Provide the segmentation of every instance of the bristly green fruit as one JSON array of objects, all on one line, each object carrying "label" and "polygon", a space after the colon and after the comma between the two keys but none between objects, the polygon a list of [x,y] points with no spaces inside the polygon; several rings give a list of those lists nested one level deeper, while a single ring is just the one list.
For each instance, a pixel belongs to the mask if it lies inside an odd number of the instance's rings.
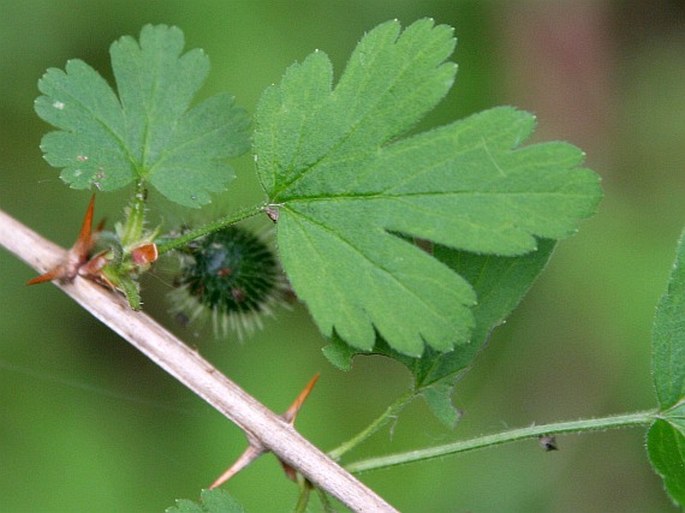
[{"label": "bristly green fruit", "polygon": [[210,317],[216,334],[227,335],[231,330],[241,338],[261,327],[261,315],[273,315],[273,307],[283,300],[287,286],[274,253],[264,239],[241,227],[229,226],[190,244],[182,254],[180,275],[177,280],[178,287],[172,294],[173,310],[187,322]]}]

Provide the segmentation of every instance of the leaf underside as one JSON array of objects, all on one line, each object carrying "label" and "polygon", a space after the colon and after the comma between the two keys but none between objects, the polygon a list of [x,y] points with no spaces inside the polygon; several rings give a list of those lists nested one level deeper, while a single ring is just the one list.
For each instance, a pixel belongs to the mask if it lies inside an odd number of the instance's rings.
[{"label": "leaf underside", "polygon": [[422,134],[400,138],[444,97],[453,82],[456,66],[446,61],[455,46],[451,28],[422,19],[401,32],[399,22],[386,22],[367,34],[358,45],[335,89],[330,60],[320,51],[288,69],[281,83],[266,90],[258,106],[254,144],[260,180],[271,202],[280,209],[277,234],[283,265],[297,295],[306,302],[317,324],[326,336],[336,336],[357,349],[371,351],[379,335],[398,353],[419,357],[426,348],[442,353],[468,341],[475,322],[471,309],[477,298],[469,282],[412,242],[416,238],[475,253],[514,256],[534,251],[540,238],[559,239],[574,233],[579,221],[593,212],[601,194],[595,173],[579,167],[583,157],[579,149],[564,143],[549,143],[517,148],[533,132],[534,116],[508,107],[494,109]]},{"label": "leaf underside", "polygon": [[62,169],[61,178],[74,189],[92,188],[105,191],[119,189],[138,179],[149,183],[170,200],[186,206],[197,207],[210,202],[209,193],[222,191],[234,175],[225,161],[249,149],[248,119],[244,111],[236,106],[232,97],[226,94],[216,95],[191,108],[191,101],[207,77],[210,61],[198,48],[183,54],[184,36],[177,27],[146,25],[141,31],[139,43],[126,35],[111,45],[110,51],[118,95],[96,71],[81,60],[68,60],[65,70],[50,68],[39,81],[39,89],[44,94],[35,101],[35,110],[41,118],[59,129],[44,136],[40,146],[48,163]]}]

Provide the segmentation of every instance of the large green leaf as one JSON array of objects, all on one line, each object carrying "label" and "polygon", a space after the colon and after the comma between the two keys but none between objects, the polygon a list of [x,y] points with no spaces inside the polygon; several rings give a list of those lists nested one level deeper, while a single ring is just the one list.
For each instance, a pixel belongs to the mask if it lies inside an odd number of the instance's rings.
[{"label": "large green leaf", "polygon": [[653,327],[652,337],[653,341],[652,352],[653,376],[656,392],[661,409],[667,409],[685,398],[685,232],[683,232],[678,244],[675,261],[670,276],[666,293],[661,298],[658,304]]},{"label": "large green leaf", "polygon": [[669,423],[663,420],[657,420],[649,430],[647,438],[647,447],[651,463],[657,472],[663,479],[666,490],[675,503],[681,506],[685,506],[685,435]]},{"label": "large green leaf", "polygon": [[367,34],[357,46],[337,86],[332,90],[332,66],[323,52],[316,52],[288,69],[281,83],[266,90],[259,104],[254,145],[260,181],[278,212],[277,237],[284,267],[298,296],[305,301],[319,327],[326,336],[336,335],[354,347],[367,351],[373,349],[378,333],[396,352],[419,357],[426,347],[442,353],[468,341],[475,322],[470,308],[477,300],[469,282],[407,239],[416,237],[470,252],[515,256],[535,250],[538,238],[558,239],[573,234],[580,219],[592,214],[601,194],[595,173],[579,167],[583,157],[581,150],[565,143],[549,143],[517,148],[533,131],[534,116],[508,107],[491,110],[425,133],[398,139],[445,95],[452,83],[456,66],[445,62],[455,46],[451,29],[422,19],[401,32],[398,22],[386,22]]},{"label": "large green leaf", "polygon": [[49,164],[62,169],[61,178],[73,188],[81,189],[116,190],[138,179],[149,182],[169,199],[183,205],[197,207],[210,201],[209,193],[222,191],[234,175],[225,160],[249,149],[248,119],[243,110],[235,106],[233,98],[225,93],[213,97],[188,110],[192,99],[205,80],[209,70],[209,60],[201,50],[192,50],[182,55],[184,40],[182,32],[176,27],[146,25],[142,30],[139,43],[130,37],[123,37],[111,45],[110,51],[118,96],[97,72],[81,60],[68,60],[65,71],[50,68],[38,83],[42,94],[34,104],[39,116],[59,129],[44,136],[41,147]]}]

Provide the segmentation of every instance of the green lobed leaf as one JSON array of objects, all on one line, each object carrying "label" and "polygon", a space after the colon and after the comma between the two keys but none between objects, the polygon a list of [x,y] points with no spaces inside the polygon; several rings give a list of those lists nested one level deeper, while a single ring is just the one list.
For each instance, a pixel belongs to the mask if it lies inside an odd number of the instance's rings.
[{"label": "green lobed leaf", "polygon": [[674,502],[681,507],[685,507],[685,435],[667,422],[663,420],[656,420],[649,430],[647,437],[647,448],[650,460],[655,470],[662,477],[667,492]]},{"label": "green lobed leaf", "polygon": [[203,490],[201,493],[201,500],[199,504],[186,499],[177,500],[175,506],[165,509],[166,513],[244,513],[243,507],[226,492],[220,489],[215,489],[211,490]]},{"label": "green lobed leaf", "polygon": [[661,409],[667,409],[685,398],[685,230],[679,240],[676,253],[676,258],[669,279],[667,290],[658,303],[652,332],[652,356],[653,378],[657,396]]},{"label": "green lobed leaf", "polygon": [[493,109],[428,132],[398,139],[440,101],[452,84],[456,66],[446,61],[455,46],[451,28],[422,19],[401,32],[398,21],[384,23],[367,34],[358,45],[336,87],[332,90],[332,66],[323,52],[316,52],[288,69],[281,83],[268,89],[259,102],[254,146],[259,177],[271,203],[280,208],[277,234],[283,265],[297,295],[306,302],[321,331],[366,352],[372,350],[378,334],[398,353],[419,357],[426,347],[442,353],[468,341],[474,320],[470,307],[475,304],[475,294],[466,280],[406,239],[411,236],[470,252],[515,256],[535,250],[538,238],[560,239],[574,232],[580,219],[591,215],[601,195],[596,174],[578,167],[583,157],[581,150],[564,143],[539,144],[516,149],[533,130],[534,116],[511,108]]},{"label": "green lobed leaf", "polygon": [[141,31],[139,43],[126,35],[111,45],[110,51],[118,96],[97,72],[81,60],[68,60],[65,71],[50,68],[39,81],[39,88],[43,95],[36,99],[35,110],[41,118],[59,129],[44,136],[41,145],[45,158],[51,165],[62,169],[61,178],[74,189],[92,188],[107,191],[122,188],[138,178],[148,182],[170,200],[186,206],[197,207],[210,202],[209,193],[222,191],[234,175],[225,160],[245,152],[249,148],[248,119],[244,111],[236,106],[232,97],[226,94],[219,94],[190,109],[191,101],[207,77],[210,61],[199,48],[183,54],[184,38],[180,29],[163,25],[146,25]]},{"label": "green lobed leaf", "polygon": [[452,428],[456,425],[460,417],[460,413],[455,407],[452,401],[453,384],[449,383],[439,383],[425,387],[421,390],[421,394],[432,413],[447,427]]}]

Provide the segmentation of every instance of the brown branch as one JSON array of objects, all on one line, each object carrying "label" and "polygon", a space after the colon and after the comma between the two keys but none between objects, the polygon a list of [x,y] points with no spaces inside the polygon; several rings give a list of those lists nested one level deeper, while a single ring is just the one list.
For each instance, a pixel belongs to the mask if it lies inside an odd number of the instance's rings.
[{"label": "brown branch", "polygon": [[[283,461],[297,470],[318,487],[332,494],[354,511],[363,512],[396,512],[396,510],[300,435],[280,416],[272,412],[240,388],[199,355],[145,314],[131,310],[125,300],[116,294],[80,277],[76,277],[72,283],[55,284],[94,316],[137,348],[163,369],[240,427],[248,437],[259,440],[264,447],[272,451]],[[64,250],[43,238],[0,210],[0,244],[41,273],[59,263],[65,254]]]}]

